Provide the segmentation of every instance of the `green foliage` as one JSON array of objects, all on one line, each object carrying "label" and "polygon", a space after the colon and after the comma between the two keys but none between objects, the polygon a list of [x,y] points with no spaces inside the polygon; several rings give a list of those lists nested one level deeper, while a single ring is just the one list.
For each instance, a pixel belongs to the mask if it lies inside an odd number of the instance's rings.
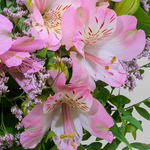
[{"label": "green foliage", "polygon": [[97,150],[101,148],[102,144],[99,142],[94,142],[85,147],[86,150],[95,150],[93,149]]},{"label": "green foliage", "polygon": [[[149,150],[150,148],[150,144],[145,144],[137,142],[133,143],[131,143],[131,145],[132,147],[137,149],[140,150]],[[126,147],[121,150],[130,150]]]},{"label": "green foliage", "polygon": [[88,131],[87,133],[83,135],[82,141],[88,140],[91,136],[91,135]]},{"label": "green foliage", "polygon": [[145,111],[145,109],[141,107],[137,107],[135,106],[136,111],[144,118],[148,120],[150,120],[150,115],[147,111],[146,109]]},{"label": "green foliage", "polygon": [[110,128],[110,131],[112,131],[113,135],[119,140],[123,142],[127,145],[130,150],[132,150],[132,148],[128,141],[127,140],[121,132],[119,128],[116,123],[115,123],[113,127]]}]

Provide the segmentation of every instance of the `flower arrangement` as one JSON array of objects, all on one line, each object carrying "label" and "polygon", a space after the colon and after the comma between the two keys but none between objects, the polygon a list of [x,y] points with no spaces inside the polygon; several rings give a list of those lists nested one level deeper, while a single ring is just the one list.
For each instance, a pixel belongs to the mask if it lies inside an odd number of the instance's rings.
[{"label": "flower arrangement", "polygon": [[[126,104],[130,104],[131,100],[123,95],[113,95],[114,88],[125,88],[130,91],[133,91],[136,85],[136,81],[143,79],[144,69],[150,67],[150,63],[140,66],[138,65],[137,60],[146,57],[150,60],[150,24],[149,1],[139,0],[113,0],[109,1],[105,0],[4,0],[0,2],[0,102],[1,106],[0,113],[0,150],[6,149],[13,150],[31,149],[38,150],[103,150],[116,150],[120,143],[124,142],[127,146],[122,150],[126,150],[134,148],[146,150],[150,149],[150,145],[141,143],[131,143],[125,138],[126,133],[131,133],[135,140],[137,130],[143,130],[141,122],[133,116],[133,107],[145,119],[150,120],[150,113],[139,105],[143,103],[150,109],[150,99],[148,98],[134,105],[126,107]],[[97,137],[95,142],[85,145],[81,142],[89,139],[92,135]],[[102,145],[104,139],[108,143]]]}]

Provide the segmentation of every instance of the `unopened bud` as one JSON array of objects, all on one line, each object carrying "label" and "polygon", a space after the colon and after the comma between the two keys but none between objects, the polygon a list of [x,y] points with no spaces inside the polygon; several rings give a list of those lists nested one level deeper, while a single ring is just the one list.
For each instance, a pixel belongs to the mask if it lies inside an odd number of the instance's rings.
[{"label": "unopened bud", "polygon": [[114,8],[114,9],[118,16],[123,15],[131,15],[135,13],[139,7],[140,3],[140,1],[138,0],[123,0],[119,2],[116,2]]}]

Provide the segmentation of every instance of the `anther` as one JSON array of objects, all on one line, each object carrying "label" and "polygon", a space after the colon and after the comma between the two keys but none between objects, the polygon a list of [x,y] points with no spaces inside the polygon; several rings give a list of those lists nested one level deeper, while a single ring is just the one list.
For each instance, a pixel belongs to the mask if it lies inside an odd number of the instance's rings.
[{"label": "anther", "polygon": [[66,134],[62,134],[61,136],[60,134],[60,138],[63,139],[67,137],[67,135]]},{"label": "anther", "polygon": [[74,134],[71,134],[70,137],[73,138],[74,138]]},{"label": "anther", "polygon": [[73,143],[70,144],[74,147],[76,145]]},{"label": "anther", "polygon": [[114,55],[111,61],[111,64],[113,64],[116,59],[116,55],[115,57]]},{"label": "anther", "polygon": [[105,69],[108,70],[109,68],[108,64],[107,66],[106,64]]}]

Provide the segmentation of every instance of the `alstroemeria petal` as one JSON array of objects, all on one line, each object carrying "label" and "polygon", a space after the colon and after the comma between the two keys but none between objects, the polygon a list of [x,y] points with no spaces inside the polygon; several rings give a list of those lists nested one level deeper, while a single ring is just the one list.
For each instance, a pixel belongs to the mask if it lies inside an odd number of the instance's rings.
[{"label": "alstroemeria petal", "polygon": [[12,44],[12,40],[11,33],[13,26],[10,20],[6,17],[0,14],[0,47],[1,51],[0,49],[0,54],[2,54],[9,50],[9,48],[10,48]]},{"label": "alstroemeria petal", "polygon": [[1,62],[2,62],[8,66],[8,67],[17,66],[21,64],[23,59],[26,57],[29,57],[31,55],[27,52],[20,52],[10,51],[10,50],[5,53],[1,55],[0,54],[0,58]]},{"label": "alstroemeria petal", "polygon": [[20,141],[23,146],[23,147],[28,148],[32,148],[36,147],[36,146],[42,139],[45,134],[49,129],[50,128],[53,117],[55,111],[52,112],[47,114],[43,114],[43,103],[41,104],[39,104],[34,108],[32,110],[22,121],[22,122],[26,129],[21,135]]},{"label": "alstroemeria petal", "polygon": [[106,111],[104,107],[102,106],[98,100],[94,99],[93,100],[93,104],[91,108],[90,112],[87,113],[79,112],[78,113],[80,120],[81,123],[83,127],[84,128],[88,131],[93,135],[97,137],[102,138],[106,140],[110,143],[112,142],[113,138],[113,134],[109,131],[107,130],[114,125],[113,119],[110,116]]},{"label": "alstroemeria petal", "polygon": [[44,47],[45,47],[45,45],[43,41],[39,39],[33,39],[29,37],[23,36],[24,37],[19,37],[14,41],[12,46],[10,50],[13,51],[24,52],[28,52],[32,53],[30,52],[35,52],[35,51],[40,49]]},{"label": "alstroemeria petal", "polygon": [[37,23],[38,23],[43,26],[44,25],[44,21],[42,15],[42,14],[38,8],[37,7],[35,3],[33,3],[33,16]]},{"label": "alstroemeria petal", "polygon": [[101,40],[103,40],[107,38],[112,34],[113,34],[116,28],[116,24],[117,20],[116,13],[112,10],[107,8],[99,7],[98,7],[95,15],[92,19],[88,25],[88,26],[85,31],[85,39],[84,41],[85,47],[88,46],[92,45],[97,42]]},{"label": "alstroemeria petal", "polygon": [[74,34],[74,32],[79,23],[78,22],[77,13],[78,15],[78,9],[74,7],[71,7],[69,8],[63,13],[61,21],[62,35],[62,40],[63,44],[67,45],[66,46],[67,51],[69,49],[73,46],[72,39],[72,38]]},{"label": "alstroemeria petal", "polygon": [[26,73],[28,71],[31,73],[38,72],[42,67],[42,65],[38,62],[30,58],[26,57],[26,58],[21,61],[23,62],[19,65],[20,66],[14,67],[22,73]]},{"label": "alstroemeria petal", "polygon": [[51,112],[62,105],[63,101],[61,100],[60,100],[62,95],[64,94],[61,92],[59,92],[54,95],[49,97],[48,97],[46,102],[44,103],[43,112],[46,114]]},{"label": "alstroemeria petal", "polygon": [[[51,129],[51,130],[55,132],[56,135],[53,138],[53,139],[59,150],[76,150],[80,143],[82,139],[82,127],[78,117],[77,118],[77,113],[66,104],[63,104],[63,106],[57,109],[52,122]],[[67,135],[71,133],[73,136],[74,134],[74,137],[70,137],[70,136],[61,139],[60,136],[64,134]]]},{"label": "alstroemeria petal", "polygon": [[[50,76],[49,80],[48,78],[48,82],[51,86],[52,83],[52,88],[55,93],[59,92],[61,90],[65,90],[66,88],[66,84],[65,86],[66,82],[66,78],[64,72],[62,72],[59,70],[49,70]],[[53,82],[54,80],[54,84]]]},{"label": "alstroemeria petal", "polygon": [[113,35],[112,35],[108,38],[95,44],[93,47],[96,47],[93,49],[100,49],[108,51],[112,53],[119,59],[123,60],[127,59],[131,59],[135,57],[140,54],[143,50],[145,45],[145,34],[143,30],[140,30],[136,31],[136,28],[137,20],[134,16],[124,15],[123,16],[119,16],[117,19],[117,23],[116,30]]},{"label": "alstroemeria petal", "polygon": [[89,76],[88,72],[87,72],[85,67],[81,65],[81,64],[78,58],[77,59],[77,54],[75,52],[71,52],[70,55],[72,59],[73,63],[73,73],[72,77],[70,81],[71,84],[76,85],[79,87],[82,87],[87,89],[90,88],[92,90],[94,90],[96,86],[94,81],[92,77],[90,76]]},{"label": "alstroemeria petal", "polygon": [[64,103],[65,102],[73,108],[78,110],[81,111],[85,112],[89,111],[91,106],[93,102],[93,98],[91,94],[90,95],[90,90],[82,88],[75,88],[72,90],[67,91],[69,92],[64,92],[64,96],[63,94],[62,99],[64,99]]},{"label": "alstroemeria petal", "polygon": [[[88,54],[90,53],[85,53],[85,59],[79,55],[77,54],[71,54],[71,57],[73,61],[73,65],[74,65],[74,61],[78,62],[80,67],[81,66],[84,67],[89,75],[96,79],[102,80],[103,81],[107,83],[112,86],[117,87],[123,84],[126,78],[126,73],[121,65],[118,61],[118,60],[113,64],[109,63],[111,62],[111,59],[113,56],[114,55],[108,52],[104,51],[100,50],[102,51],[97,51],[97,53],[93,53],[98,55],[94,56],[95,55]],[[110,66],[108,70],[105,69],[105,65],[109,65],[110,64]],[[100,58],[96,56],[102,56]]]}]

